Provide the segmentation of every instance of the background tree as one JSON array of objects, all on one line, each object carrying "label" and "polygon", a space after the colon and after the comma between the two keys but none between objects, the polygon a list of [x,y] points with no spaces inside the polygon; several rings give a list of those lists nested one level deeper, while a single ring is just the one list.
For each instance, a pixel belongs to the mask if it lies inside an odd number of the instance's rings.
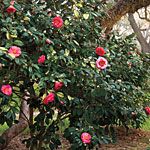
[{"label": "background tree", "polygon": [[150,12],[148,11],[149,9],[149,7],[146,7],[142,9],[137,11],[138,17],[139,17],[141,22],[143,21],[144,23],[144,28],[141,28],[141,27],[137,25],[137,23],[134,18],[134,15],[131,13],[129,13],[129,20],[132,28],[136,35],[139,42],[141,46],[141,48],[143,52],[148,52],[146,53],[150,52],[150,24],[149,26],[150,22],[150,14],[149,16]]},{"label": "background tree", "polygon": [[[119,0],[114,2],[110,4],[113,5],[112,8],[108,9],[108,12],[107,17],[104,18],[102,22],[101,21],[102,26],[106,28],[106,33],[109,32],[118,21],[122,19],[121,18],[127,14],[129,14],[129,18],[130,24],[133,30],[136,35],[139,42],[141,46],[141,50],[144,52],[150,52],[149,39],[149,27],[144,28],[144,29],[140,30],[140,27],[138,27],[137,23],[134,18],[133,13],[137,12],[140,19],[145,20],[145,23],[149,24],[149,17],[150,19],[149,12],[149,8],[150,2],[148,1],[125,1]],[[109,2],[111,1],[106,1],[106,6],[108,5],[107,2],[111,3]],[[140,14],[139,12],[140,10]],[[127,23],[126,24],[127,26]]]}]

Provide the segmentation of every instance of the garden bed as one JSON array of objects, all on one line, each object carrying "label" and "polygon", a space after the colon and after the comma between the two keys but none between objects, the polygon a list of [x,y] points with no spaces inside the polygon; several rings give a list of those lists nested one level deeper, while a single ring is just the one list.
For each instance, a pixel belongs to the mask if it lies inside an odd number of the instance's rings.
[{"label": "garden bed", "polygon": [[[146,150],[149,146],[150,148],[150,131],[145,131],[138,129],[131,129],[129,130],[129,134],[127,137],[123,128],[117,128],[117,143],[113,144],[107,144],[101,145],[100,150]],[[18,136],[12,140],[8,146],[5,150],[28,150],[25,146],[21,141],[29,135],[20,135]],[[69,149],[70,145],[68,141],[63,138],[62,139],[61,138],[63,145],[57,149],[60,150],[65,150]]]}]

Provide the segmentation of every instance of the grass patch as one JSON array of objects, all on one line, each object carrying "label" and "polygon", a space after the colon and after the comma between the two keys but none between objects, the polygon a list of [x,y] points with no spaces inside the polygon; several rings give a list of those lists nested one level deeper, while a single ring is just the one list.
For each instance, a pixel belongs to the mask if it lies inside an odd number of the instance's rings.
[{"label": "grass patch", "polygon": [[7,128],[8,130],[8,127],[6,123],[5,124],[0,126],[0,136]]},{"label": "grass patch", "polygon": [[[6,123],[4,125],[0,125],[0,135],[7,129],[9,128]],[[23,134],[29,134],[29,130],[30,131],[28,127],[23,131]]]},{"label": "grass patch", "polygon": [[148,118],[148,120],[147,118],[145,122],[142,126],[142,129],[146,131],[149,130],[150,130],[150,118]]}]

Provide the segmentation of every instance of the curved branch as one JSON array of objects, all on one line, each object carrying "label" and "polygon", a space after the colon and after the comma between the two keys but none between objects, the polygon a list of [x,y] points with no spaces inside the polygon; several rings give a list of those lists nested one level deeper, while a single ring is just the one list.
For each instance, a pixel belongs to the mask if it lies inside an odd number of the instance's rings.
[{"label": "curved branch", "polygon": [[126,15],[128,13],[133,13],[139,9],[143,7],[146,7],[150,5],[150,0],[119,0],[116,4],[116,5],[111,8],[107,13],[108,14],[101,22],[102,27],[105,28],[106,28],[107,31],[110,31],[113,27],[114,24],[116,24],[116,22],[120,20],[122,16]]},{"label": "curved branch", "polygon": [[143,8],[145,9],[144,12],[145,16],[143,18],[141,15],[137,10],[137,13],[140,19],[143,19],[149,22],[150,22],[150,19],[148,17],[147,7]]},{"label": "curved branch", "polygon": [[2,137],[5,141],[5,143],[4,144],[0,144],[0,149],[4,149],[6,146],[7,148],[7,146],[12,139],[21,133],[26,129],[28,125],[29,115],[29,104],[28,106],[27,101],[29,97],[25,95],[21,102],[21,106],[20,110],[19,121],[17,124],[15,124],[4,132],[2,135]]}]

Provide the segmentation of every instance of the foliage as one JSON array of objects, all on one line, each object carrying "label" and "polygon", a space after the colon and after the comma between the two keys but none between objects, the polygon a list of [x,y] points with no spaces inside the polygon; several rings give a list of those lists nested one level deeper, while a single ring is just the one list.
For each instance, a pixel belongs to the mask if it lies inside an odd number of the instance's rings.
[{"label": "foliage", "polygon": [[[15,3],[16,12],[11,14],[6,12],[6,10],[10,4],[10,0],[6,0],[0,14],[0,47],[0,65],[1,63],[0,86],[8,84],[13,88],[11,97],[0,92],[0,124],[8,123],[6,124],[11,127],[16,121],[16,114],[19,110],[20,102],[27,90],[29,94],[28,102],[31,109],[33,108],[38,114],[34,119],[33,125],[30,124],[31,138],[24,141],[29,148],[36,149],[55,149],[60,145],[59,132],[59,126],[64,119],[68,118],[71,124],[66,128],[64,136],[72,143],[72,149],[82,149],[91,148],[98,144],[105,143],[112,141],[110,137],[105,134],[102,126],[106,125],[110,125],[110,132],[113,138],[114,134],[112,125],[124,125],[126,126],[131,124],[139,127],[144,118],[142,105],[144,101],[139,101],[139,97],[142,96],[142,84],[147,77],[148,67],[144,54],[138,54],[135,46],[132,41],[132,37],[127,37],[123,39],[112,33],[106,38],[101,30],[99,20],[104,15],[102,3],[93,0],[76,2],[74,1],[49,1],[46,3],[42,1],[36,1],[31,2],[27,1]],[[98,58],[95,52],[96,46],[101,46],[105,48],[106,53],[104,56],[108,62],[107,68],[103,70],[96,68],[95,63]],[[8,49],[12,46],[16,46],[21,48],[21,55],[16,57],[9,54]],[[92,137],[90,144],[84,144],[80,138],[82,132],[88,132]],[[60,16],[63,20],[63,26],[57,27],[53,26],[53,17]],[[63,82],[63,87],[57,91],[54,88],[55,81]],[[50,98],[50,93],[55,93],[55,100]],[[43,103],[45,98],[51,102]],[[48,38],[49,42],[45,42]]]}]

